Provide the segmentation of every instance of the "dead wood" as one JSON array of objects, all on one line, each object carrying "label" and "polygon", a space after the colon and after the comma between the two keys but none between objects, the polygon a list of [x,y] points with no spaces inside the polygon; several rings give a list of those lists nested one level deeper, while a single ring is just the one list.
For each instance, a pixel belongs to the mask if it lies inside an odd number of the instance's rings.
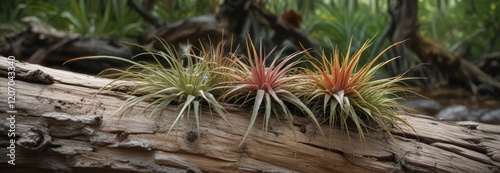
[{"label": "dead wood", "polygon": [[[18,59],[37,64],[49,65],[53,65],[57,66],[70,59],[83,56],[104,55],[116,56],[126,58],[131,58],[130,50],[124,45],[110,41],[87,38],[75,33],[60,31],[52,27],[45,24],[34,17],[24,17],[23,21],[25,25],[24,29],[18,32],[8,34],[0,38],[0,42],[3,46],[0,52],[1,55],[13,55]],[[89,73],[96,74],[104,69],[112,67],[121,67],[125,65],[117,61],[107,60],[101,60],[97,61],[88,61],[76,64],[72,64],[69,66],[72,70]]]},{"label": "dead wood", "polygon": [[[231,39],[234,47],[244,43],[244,38],[249,35],[257,40],[263,39],[270,44],[266,50],[270,50],[275,47],[282,48],[285,41],[290,40],[293,45],[299,50],[306,49],[311,49],[319,52],[319,44],[314,40],[300,30],[301,15],[289,12],[279,16],[271,13],[255,0],[226,0],[220,6],[220,11],[216,14],[208,14],[194,17],[178,21],[172,23],[160,22],[158,18],[148,13],[131,0],[129,0],[129,6],[136,11],[147,21],[158,28],[156,31],[146,36],[141,42],[144,44],[154,42],[157,37],[164,39],[168,43],[176,47],[182,44],[189,43],[198,48],[202,46],[198,41],[203,40],[201,44],[218,43],[222,38]],[[261,33],[264,27],[272,29],[274,34],[265,33]],[[155,44],[157,49],[163,49],[162,44]]]},{"label": "dead wood", "polygon": [[[54,83],[40,83],[28,78],[15,78],[16,98],[15,108],[18,112],[15,117],[16,143],[15,166],[7,164],[8,142],[10,138],[5,135],[0,136],[0,169],[10,172],[121,172],[129,171],[140,172],[317,172],[500,172],[500,127],[472,122],[439,122],[428,116],[412,115],[406,118],[416,130],[418,137],[408,128],[391,130],[396,139],[392,142],[384,131],[371,131],[366,137],[367,145],[363,146],[355,132],[351,132],[350,143],[345,133],[339,130],[334,130],[326,141],[320,136],[307,118],[295,116],[294,121],[295,128],[290,129],[275,119],[271,120],[269,133],[260,132],[262,119],[258,118],[255,128],[244,146],[238,147],[249,122],[249,110],[226,106],[228,120],[234,127],[228,125],[216,116],[211,116],[208,110],[203,112],[200,133],[197,137],[193,119],[183,119],[167,137],[166,133],[175,115],[176,106],[166,107],[161,117],[150,119],[145,117],[144,109],[147,103],[141,103],[121,116],[113,115],[128,96],[123,93],[111,91],[96,93],[99,88],[107,84],[110,80],[58,70],[16,61],[16,75],[25,76],[30,72],[38,70],[53,78]],[[0,104],[6,106],[6,84],[7,59],[0,56],[0,78],[2,98]],[[1,108],[0,133],[6,134],[10,127],[5,108]],[[292,137],[295,130],[296,138]]]},{"label": "dead wood", "polygon": [[[500,82],[495,80],[472,63],[450,52],[431,40],[420,35],[418,31],[418,1],[410,0],[411,1],[402,0],[398,0],[391,6],[390,0],[388,11],[391,19],[386,34],[392,42],[407,40],[404,44],[407,47],[413,52],[425,63],[429,63],[439,69],[441,73],[449,77],[451,82],[456,82],[469,89],[475,94],[479,93],[478,88],[478,84],[482,88],[487,88],[489,93],[498,93],[500,90]],[[400,46],[395,48],[397,55],[403,55],[403,47]],[[398,61],[404,61],[402,59]]]}]

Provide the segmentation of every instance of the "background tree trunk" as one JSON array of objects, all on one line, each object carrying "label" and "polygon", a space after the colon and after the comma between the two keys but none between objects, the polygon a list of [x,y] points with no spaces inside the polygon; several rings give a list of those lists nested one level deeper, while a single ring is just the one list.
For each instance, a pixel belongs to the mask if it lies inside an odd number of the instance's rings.
[{"label": "background tree trunk", "polygon": [[[460,84],[460,85],[469,89],[475,94],[477,94],[479,89],[487,89],[489,93],[498,93],[500,90],[500,83],[487,74],[482,71],[478,67],[444,48],[431,40],[424,37],[418,32],[419,27],[418,22],[418,0],[398,0],[394,3],[390,0],[388,2],[388,11],[390,18],[389,26],[385,35],[393,42],[408,40],[402,44],[409,48],[414,53],[425,63],[429,63],[433,66],[437,67],[441,73],[449,77],[450,81]],[[404,55],[402,46],[395,46],[396,55]],[[401,61],[397,64],[401,67]],[[395,62],[406,60],[400,59]]]},{"label": "background tree trunk", "polygon": [[[267,134],[261,131],[261,119],[257,120],[256,126],[245,144],[238,147],[249,121],[249,110],[226,106],[228,118],[232,126],[228,125],[208,111],[203,112],[199,136],[197,136],[193,119],[183,119],[167,137],[166,135],[176,110],[175,106],[168,106],[159,118],[145,118],[142,111],[148,103],[140,103],[121,117],[113,114],[128,96],[122,92],[106,91],[96,94],[99,88],[107,84],[110,80],[58,70],[16,61],[16,107],[15,126],[16,138],[11,138],[5,135],[0,135],[0,170],[8,172],[115,172],[119,171],[148,172],[293,172],[476,172],[500,172],[500,127],[472,122],[439,122],[430,117],[419,115],[407,116],[408,120],[417,132],[418,138],[410,129],[393,130],[395,141],[391,140],[384,131],[371,131],[366,138],[366,147],[361,143],[355,132],[351,132],[350,143],[347,135],[339,130],[333,131],[327,141],[318,134],[307,118],[296,116],[294,120],[295,129],[290,129],[280,124],[274,118],[270,124],[270,130]],[[6,109],[7,58],[0,57],[0,88],[1,98],[0,133],[7,134],[11,128]],[[15,166],[8,164],[9,139],[15,139]]]}]

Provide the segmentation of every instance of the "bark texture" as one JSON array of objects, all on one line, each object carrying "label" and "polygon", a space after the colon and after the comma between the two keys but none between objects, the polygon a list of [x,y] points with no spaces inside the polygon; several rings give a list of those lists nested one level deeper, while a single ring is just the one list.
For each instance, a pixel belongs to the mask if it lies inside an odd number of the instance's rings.
[{"label": "bark texture", "polygon": [[[148,103],[141,103],[121,116],[113,114],[128,96],[124,93],[111,91],[97,93],[98,89],[107,84],[110,80],[58,70],[16,61],[16,108],[18,112],[15,117],[16,147],[15,166],[8,164],[7,149],[10,138],[5,135],[0,135],[0,172],[198,172],[392,172],[500,172],[500,127],[472,122],[442,122],[423,115],[414,115],[406,117],[419,136],[407,128],[391,131],[395,136],[394,142],[383,131],[371,131],[366,138],[366,146],[362,145],[355,131],[351,132],[350,143],[347,135],[339,130],[332,132],[327,141],[321,137],[307,118],[295,117],[294,122],[295,128],[291,129],[279,124],[276,119],[272,119],[269,133],[260,131],[262,119],[258,119],[250,136],[244,145],[238,146],[249,122],[250,110],[236,108],[228,105],[226,108],[229,122],[234,126],[228,125],[216,116],[211,116],[209,111],[203,111],[199,137],[196,133],[194,119],[184,118],[167,137],[166,133],[175,115],[176,106],[168,106],[160,117],[151,119],[144,116],[143,110]],[[0,57],[1,108],[0,123],[0,134],[7,134],[10,126],[6,109],[7,58]]]}]

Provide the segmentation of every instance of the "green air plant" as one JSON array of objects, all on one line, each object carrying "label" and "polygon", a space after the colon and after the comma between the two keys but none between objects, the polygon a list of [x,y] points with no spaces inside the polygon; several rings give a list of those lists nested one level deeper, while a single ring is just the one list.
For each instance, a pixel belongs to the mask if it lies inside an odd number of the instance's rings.
[{"label": "green air plant", "polygon": [[[204,46],[201,46],[200,53],[200,55],[196,58],[207,62],[209,70],[213,71],[214,73],[207,74],[210,79],[210,85],[213,86],[220,85],[228,81],[230,79],[225,74],[229,73],[231,68],[234,68],[235,62],[231,59],[238,59],[235,55],[230,52],[225,51],[226,41],[221,41],[215,46],[212,44],[210,44],[207,50]],[[211,92],[217,97],[221,97],[223,94],[222,90],[215,90]],[[200,45],[204,44],[200,40]],[[229,49],[232,50],[232,47]]]},{"label": "green air plant", "polygon": [[[211,93],[215,83],[211,81],[218,79],[208,77],[214,72],[210,68],[212,62],[198,59],[197,63],[193,62],[192,58],[187,58],[189,62],[187,67],[183,67],[176,53],[169,47],[165,41],[160,40],[165,49],[165,52],[153,52],[151,51],[137,55],[148,54],[152,55],[156,63],[137,62],[119,57],[105,56],[96,56],[77,58],[69,61],[74,61],[84,59],[98,59],[103,58],[124,61],[133,65],[126,70],[114,69],[108,69],[100,73],[100,76],[109,77],[117,77],[102,89],[118,89],[130,86],[130,83],[134,83],[133,89],[127,94],[134,95],[127,99],[117,112],[126,110],[143,101],[151,101],[145,110],[154,106],[154,108],[149,114],[150,117],[159,113],[168,105],[172,103],[179,103],[178,113],[170,128],[167,133],[168,134],[180,119],[180,118],[189,113],[189,109],[194,109],[196,124],[199,134],[200,110],[202,104],[206,104],[227,122],[227,120],[222,107],[216,99]],[[159,58],[165,60],[167,66],[162,65]]]},{"label": "green air plant", "polygon": [[324,52],[321,53],[321,57],[318,63],[312,63],[313,70],[306,70],[305,80],[301,82],[304,90],[299,90],[294,94],[305,96],[307,105],[315,112],[322,112],[328,125],[332,128],[338,125],[347,132],[349,137],[349,124],[354,124],[358,131],[362,142],[365,143],[364,135],[364,131],[368,132],[368,129],[372,129],[374,124],[379,125],[393,138],[389,128],[392,126],[399,127],[397,122],[401,122],[406,125],[412,127],[399,115],[401,110],[410,110],[398,103],[399,97],[395,93],[408,91],[397,84],[409,78],[403,78],[402,75],[394,77],[372,80],[376,72],[383,66],[395,58],[376,64],[375,64],[382,54],[390,48],[398,44],[396,43],[386,48],[374,58],[366,64],[358,69],[358,63],[362,54],[369,46],[370,39],[361,46],[361,48],[350,57],[350,47],[347,52],[341,59],[337,48],[331,57],[326,56]]},{"label": "green air plant", "polygon": [[250,123],[242,141],[241,146],[249,134],[255,122],[264,101],[264,114],[263,129],[267,132],[269,120],[272,112],[276,115],[283,115],[290,127],[293,127],[293,118],[285,102],[287,102],[303,110],[312,120],[317,126],[322,135],[323,133],[318,121],[309,108],[296,96],[286,89],[286,85],[295,83],[292,80],[297,80],[298,76],[291,76],[286,73],[301,61],[291,62],[289,61],[303,52],[297,52],[287,56],[278,63],[279,54],[275,57],[270,66],[266,67],[265,62],[268,57],[263,55],[262,44],[260,44],[259,50],[256,49],[251,39],[249,39],[246,44],[247,52],[247,58],[237,59],[234,60],[235,64],[235,68],[223,68],[229,73],[224,73],[230,80],[223,86],[218,87],[226,91],[222,98],[227,100],[242,103],[244,105],[251,105],[253,108]]}]

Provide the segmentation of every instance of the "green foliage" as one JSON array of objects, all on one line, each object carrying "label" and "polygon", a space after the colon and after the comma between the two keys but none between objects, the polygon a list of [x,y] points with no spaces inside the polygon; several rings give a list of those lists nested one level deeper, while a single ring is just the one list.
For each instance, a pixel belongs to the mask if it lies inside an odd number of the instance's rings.
[{"label": "green foliage", "polygon": [[463,44],[466,43],[471,45],[470,52],[466,52],[465,57],[470,60],[479,58],[482,54],[500,50],[498,45],[500,45],[500,36],[495,37],[500,31],[500,1],[480,1],[467,0],[459,2],[449,1],[422,1],[419,5],[419,21],[421,25],[419,31],[425,36],[431,38],[435,41],[454,52]]},{"label": "green foliage", "polygon": [[[317,39],[327,52],[332,52],[335,50],[329,48],[339,47],[338,48],[346,51],[349,47],[352,50],[360,49],[364,41],[382,34],[387,19],[385,11],[374,11],[370,3],[361,3],[367,1],[361,1],[355,6],[351,3],[334,3],[332,2],[319,5],[318,10],[312,15],[305,16],[304,30],[308,32],[313,38]],[[381,49],[381,47],[370,47],[368,52],[379,52],[382,50],[371,50],[374,49]],[[360,58],[362,63],[368,61],[369,56]],[[349,39],[354,38],[351,46]]]},{"label": "green foliage", "polygon": [[[21,28],[20,19],[27,16],[35,16],[41,20],[58,29],[74,31],[90,37],[103,37],[117,39],[135,37],[150,29],[137,14],[128,7],[125,0],[92,1],[76,0],[9,0],[2,3],[0,7],[0,28],[12,30]],[[354,36],[353,49],[359,49],[363,41],[376,35],[381,36],[387,21],[387,1],[365,0],[341,1],[337,0],[311,0],[281,1],[266,0],[262,2],[271,11],[279,15],[292,8],[303,15],[302,29],[320,42],[324,48],[337,47],[346,50],[350,36]],[[498,16],[500,12],[500,1],[480,1],[466,0],[460,1],[436,0],[436,1],[419,1],[419,15],[420,31],[424,36],[432,38],[452,51],[456,50],[465,42],[470,42],[471,49],[464,57],[469,58],[478,58],[481,54],[499,50],[500,39],[497,33],[500,33],[500,20]],[[153,14],[171,22],[199,15],[211,13],[218,9],[223,0],[169,0],[167,1],[157,1],[153,8]],[[368,52],[379,52],[384,45],[376,45],[369,48]],[[366,62],[368,57],[362,57],[361,62]],[[334,50],[325,50],[329,52]]]},{"label": "green foliage", "polygon": [[108,38],[121,39],[125,37],[132,37],[140,35],[147,29],[144,23],[137,13],[131,10],[127,5],[127,1],[121,0],[94,1],[76,0],[65,1],[61,0],[53,0],[37,1],[33,0],[27,1],[19,1],[7,1],[0,7],[3,9],[1,13],[5,14],[0,17],[0,21],[5,22],[4,24],[14,25],[16,29],[22,26],[19,23],[22,18],[28,16],[35,16],[42,21],[58,29],[73,31],[89,37],[104,37]]},{"label": "green foliage", "polygon": [[[284,13],[283,6],[287,9],[293,9],[302,14],[303,20],[302,27],[303,31],[309,34],[314,39],[319,41],[320,45],[325,49],[325,52],[333,52],[334,48],[355,50],[360,49],[364,41],[372,38],[381,39],[386,24],[387,16],[385,9],[380,8],[386,6],[386,2],[367,0],[341,1],[325,0],[318,0],[304,1],[299,0],[295,1],[265,1],[268,8],[278,14]],[[360,60],[361,63],[366,63],[376,52],[380,52],[384,46],[379,45],[370,47],[366,50],[372,54],[368,56],[364,55]],[[350,42],[351,37],[355,40]]]},{"label": "green foliage", "polygon": [[153,14],[169,22],[173,22],[181,20],[200,15],[208,14],[212,13],[212,10],[216,10],[216,8],[224,1],[220,0],[169,0],[165,1],[160,1],[154,6],[153,10]]},{"label": "green foliage", "polygon": [[0,7],[0,27],[5,28],[10,27],[11,30],[20,29],[22,26],[20,21],[23,17],[30,16],[35,16],[42,21],[48,22],[55,27],[61,26],[64,22],[65,23],[63,18],[57,16],[63,8],[60,8],[67,6],[67,2],[63,0],[36,0],[31,1],[17,0],[10,0],[8,1],[3,1]]},{"label": "green foliage", "polygon": [[305,15],[309,15],[314,13],[317,9],[319,7],[323,5],[324,5],[322,0],[303,0],[285,1],[267,0],[263,0],[263,3],[267,9],[276,14],[279,15],[289,10],[294,10],[301,14]]},{"label": "green foliage", "polygon": [[144,30],[143,22],[139,16],[127,6],[127,2],[118,0],[97,1],[73,0],[70,1],[69,10],[61,12],[61,16],[69,21],[68,29],[87,36],[94,37],[103,37],[108,36],[117,39],[127,36],[136,36],[142,33]]}]

